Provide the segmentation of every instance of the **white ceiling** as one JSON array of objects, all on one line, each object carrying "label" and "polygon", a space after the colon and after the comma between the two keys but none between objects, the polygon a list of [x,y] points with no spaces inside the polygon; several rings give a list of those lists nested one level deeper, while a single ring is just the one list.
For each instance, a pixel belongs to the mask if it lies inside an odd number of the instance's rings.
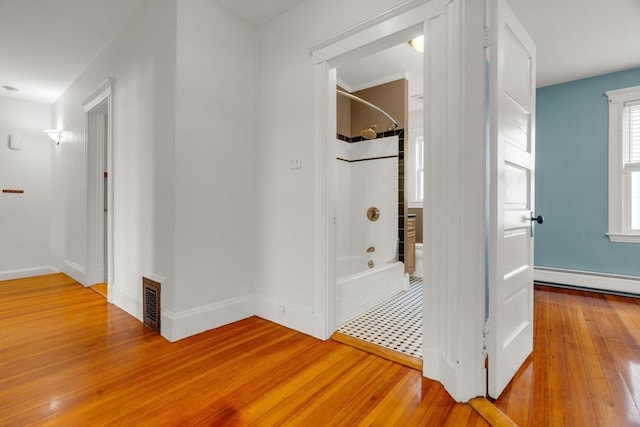
[{"label": "white ceiling", "polygon": [[141,0],[114,1],[106,0],[0,0],[0,86],[9,85],[18,88],[20,92],[10,92],[0,89],[0,96],[10,96],[28,100],[52,104],[81,72],[86,68],[108,43],[118,35],[136,11],[140,4]]},{"label": "white ceiling", "polygon": [[[1,89],[0,96],[10,96],[51,104],[91,62],[107,44],[118,35],[144,0],[0,0],[0,86],[7,85],[18,87],[20,92],[8,92]],[[640,0],[507,0],[536,42],[538,54],[538,87],[628,68],[640,65]],[[404,44],[372,58],[365,58],[354,64],[355,72],[351,73],[347,67],[339,69],[339,77],[351,88],[360,88],[369,83],[383,81],[393,76],[406,75],[410,78],[410,92],[421,91],[419,63],[414,52]],[[305,0],[214,0],[255,27],[260,27]]]},{"label": "white ceiling", "polygon": [[[640,0],[507,0],[514,11],[537,45],[537,86],[541,87],[640,66]],[[357,90],[405,77],[409,80],[409,96],[415,96],[423,93],[421,57],[406,43],[338,68],[338,79],[347,90]],[[410,111],[421,109],[422,105],[410,100]]]},{"label": "white ceiling", "polygon": [[640,65],[640,0],[507,0],[512,9],[537,45],[537,77],[538,87],[545,86],[630,68]]},{"label": "white ceiling", "polygon": [[296,6],[304,0],[215,0],[223,7],[241,18],[251,25],[257,28],[262,26],[269,22],[279,15]]}]

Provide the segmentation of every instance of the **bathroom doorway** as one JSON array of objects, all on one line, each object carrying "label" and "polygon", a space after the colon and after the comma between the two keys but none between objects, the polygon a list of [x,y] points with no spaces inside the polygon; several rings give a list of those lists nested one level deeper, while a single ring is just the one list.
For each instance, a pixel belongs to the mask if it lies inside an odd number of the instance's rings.
[{"label": "bathroom doorway", "polygon": [[410,217],[410,201],[413,209],[419,208],[421,224],[421,206],[416,205],[415,188],[423,185],[409,182],[424,177],[413,169],[425,162],[411,158],[424,152],[415,151],[411,129],[421,136],[423,87],[423,53],[413,46],[421,36],[417,31],[398,44],[345,63],[336,68],[337,91],[336,108],[336,253],[335,331],[334,339],[418,369],[422,369],[422,277],[414,274],[421,259],[416,259],[416,238],[422,243],[422,236],[417,237],[415,212]]},{"label": "bathroom doorway", "polygon": [[483,346],[486,250],[485,218],[486,202],[486,164],[478,159],[486,159],[485,120],[486,88],[486,39],[482,36],[487,27],[487,3],[460,0],[434,1],[417,0],[403,3],[309,47],[314,70],[314,99],[317,125],[314,134],[314,147],[316,174],[315,196],[316,262],[315,308],[324,315],[324,336],[329,337],[335,330],[335,293],[336,289],[335,242],[336,238],[335,197],[335,107],[336,67],[405,41],[421,32],[425,34],[424,74],[425,98],[423,117],[425,121],[425,191],[428,195],[424,208],[425,280],[423,308],[423,376],[440,382],[457,401],[465,401],[486,392],[486,370],[484,366]]}]

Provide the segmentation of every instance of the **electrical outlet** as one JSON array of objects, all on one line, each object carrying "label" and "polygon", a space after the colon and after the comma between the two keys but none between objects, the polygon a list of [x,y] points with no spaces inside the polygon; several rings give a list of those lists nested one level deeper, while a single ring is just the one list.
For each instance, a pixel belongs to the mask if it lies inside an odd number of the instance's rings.
[{"label": "electrical outlet", "polygon": [[282,304],[279,307],[280,314],[282,315],[286,315],[286,305]]},{"label": "electrical outlet", "polygon": [[289,168],[292,169],[300,169],[301,167],[301,155],[298,153],[294,153],[296,154],[291,154],[289,158]]}]

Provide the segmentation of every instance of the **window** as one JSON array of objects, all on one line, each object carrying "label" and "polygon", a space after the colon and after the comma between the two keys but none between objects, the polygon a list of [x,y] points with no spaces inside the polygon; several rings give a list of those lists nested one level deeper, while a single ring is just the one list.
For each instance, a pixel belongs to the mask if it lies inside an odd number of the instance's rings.
[{"label": "window", "polygon": [[609,224],[608,235],[610,240],[614,242],[640,242],[640,85],[628,88],[605,92],[609,100]]},{"label": "window", "polygon": [[416,131],[409,132],[419,134],[416,136],[411,138],[409,144],[409,180],[408,184],[409,200],[409,207],[422,207],[424,198],[424,141],[422,133],[422,129],[416,129]]}]

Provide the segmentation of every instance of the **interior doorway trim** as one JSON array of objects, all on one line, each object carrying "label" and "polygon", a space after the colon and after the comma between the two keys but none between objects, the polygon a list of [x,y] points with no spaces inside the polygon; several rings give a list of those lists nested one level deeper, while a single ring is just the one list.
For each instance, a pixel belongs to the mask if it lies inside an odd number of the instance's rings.
[{"label": "interior doorway trim", "polygon": [[335,140],[337,132],[336,127],[336,68],[343,64],[399,44],[422,33],[425,20],[430,16],[436,16],[442,13],[442,2],[437,0],[429,2],[422,0],[404,2],[396,7],[375,16],[310,47],[315,77],[315,92],[314,97],[316,116],[314,151],[316,162],[315,225],[316,254],[315,258],[316,282],[314,288],[314,313],[324,314],[325,323],[318,335],[326,339],[330,337],[336,328],[334,311],[336,278],[335,267],[336,254],[335,249],[336,199],[335,165],[336,153]]},{"label": "interior doorway trim", "polygon": [[[102,267],[106,269],[108,296],[109,301],[112,296],[111,288],[113,281],[113,199],[112,154],[112,94],[113,78],[106,78],[82,103],[84,112],[85,130],[85,157],[87,188],[87,285],[103,282],[105,277],[99,278],[99,265],[105,254],[104,236],[106,236],[107,265]],[[104,140],[99,140],[99,146],[95,149],[90,149],[89,145],[92,141],[89,124],[91,111],[106,102],[107,109],[106,136]],[[105,198],[103,179],[96,179],[106,171],[101,170],[103,165],[106,165],[107,179],[107,193]],[[101,220],[105,207],[107,211],[106,223]],[[104,234],[104,227],[108,229]],[[95,179],[90,179],[91,174]],[[106,148],[101,144],[106,144]],[[106,199],[106,208],[104,205]]]},{"label": "interior doorway trim", "polygon": [[[485,69],[483,32],[485,12],[484,2],[467,2],[463,0],[433,0],[407,2],[310,47],[314,71],[314,108],[315,112],[314,151],[316,176],[314,205],[315,257],[314,312],[325,316],[321,337],[328,338],[335,330],[336,242],[336,184],[335,180],[336,136],[336,67],[403,42],[420,33],[426,37],[424,70],[425,106],[424,114],[425,132],[425,164],[431,168],[425,180],[425,190],[433,192],[431,201],[425,203],[424,235],[426,267],[423,310],[423,375],[441,382],[450,394],[460,402],[485,393],[486,385],[482,345],[482,330],[484,326],[485,268],[485,197],[484,83]],[[462,216],[475,211],[469,218]]]},{"label": "interior doorway trim", "polygon": [[[324,49],[333,45],[337,45],[342,41],[348,38],[371,28],[378,24],[385,23],[390,20],[423,4],[430,0],[407,0],[392,8],[384,11],[365,20],[355,25],[337,33],[325,39],[310,46],[309,49],[313,55],[321,54],[326,56],[329,52],[321,53]],[[431,0],[431,3],[444,3],[444,0]],[[320,59],[318,56],[316,59]]]}]

